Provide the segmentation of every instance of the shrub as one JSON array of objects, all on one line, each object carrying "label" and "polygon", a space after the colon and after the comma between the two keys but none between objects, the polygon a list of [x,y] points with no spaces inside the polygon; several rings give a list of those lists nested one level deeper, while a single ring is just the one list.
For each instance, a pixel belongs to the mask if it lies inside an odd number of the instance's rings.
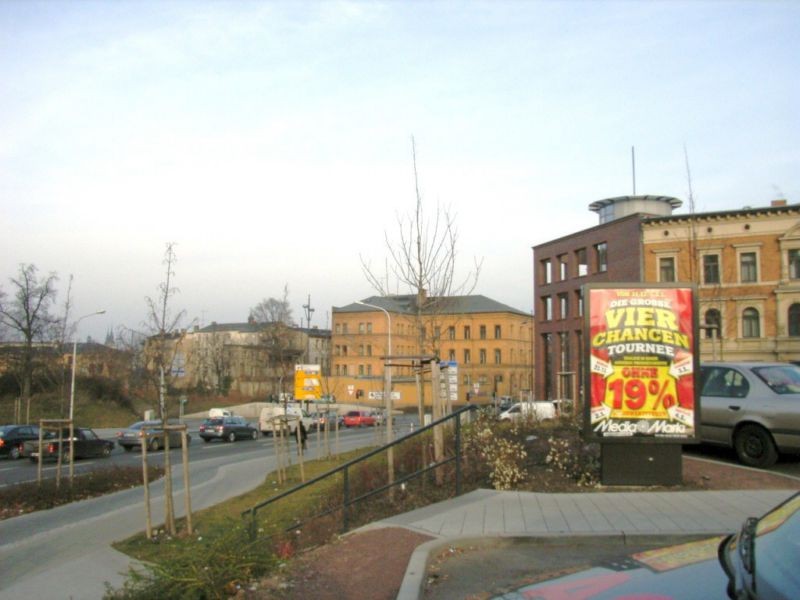
[{"label": "shrub", "polygon": [[527,479],[528,475],[525,466],[527,452],[523,444],[519,439],[521,435],[518,424],[513,421],[509,424],[499,423],[489,413],[481,412],[472,426],[468,428],[464,440],[466,454],[471,457],[470,464],[480,460],[488,471],[488,478],[493,488],[499,490],[509,490]]},{"label": "shrub", "polygon": [[229,598],[234,595],[250,581],[267,573],[277,562],[276,556],[266,550],[262,540],[251,541],[241,519],[229,519],[205,533],[195,531],[192,537],[192,543],[180,542],[158,534],[151,543],[161,544],[164,558],[157,563],[143,565],[140,569],[130,568],[126,582],[120,590],[107,585],[105,598],[111,600],[149,600],[153,598],[164,600],[199,600]]}]

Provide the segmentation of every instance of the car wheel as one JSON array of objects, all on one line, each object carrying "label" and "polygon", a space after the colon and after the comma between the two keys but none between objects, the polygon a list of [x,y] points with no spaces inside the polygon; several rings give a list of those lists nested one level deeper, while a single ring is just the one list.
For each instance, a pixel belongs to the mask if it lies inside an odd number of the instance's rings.
[{"label": "car wheel", "polygon": [[105,457],[109,457],[111,453],[111,448],[108,446],[104,446],[102,452],[102,456]]},{"label": "car wheel", "polygon": [[150,451],[158,451],[160,448],[160,444],[158,439],[157,438],[153,438],[149,443],[148,447]]},{"label": "car wheel", "polygon": [[233,443],[231,442],[235,442],[236,438],[236,437],[234,432],[230,432],[227,437],[227,441]]},{"label": "car wheel", "polygon": [[21,456],[20,451],[20,447],[17,445],[13,446],[12,446],[9,452],[9,459],[16,460],[20,458]]},{"label": "car wheel", "polygon": [[736,432],[734,440],[734,446],[738,459],[745,465],[762,468],[768,467],[775,463],[778,457],[777,449],[768,431],[757,425],[746,425]]},{"label": "car wheel", "polygon": [[203,438],[203,440],[205,443],[209,443],[211,442],[211,438]]},{"label": "car wheel", "polygon": [[255,441],[258,437],[258,432],[255,430],[254,429],[251,433],[251,439]]}]

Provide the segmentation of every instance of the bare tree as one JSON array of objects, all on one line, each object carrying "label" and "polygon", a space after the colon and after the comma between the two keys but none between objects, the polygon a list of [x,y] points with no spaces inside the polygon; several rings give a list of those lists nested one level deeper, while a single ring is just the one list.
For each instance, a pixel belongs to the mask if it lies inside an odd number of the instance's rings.
[{"label": "bare tree", "polygon": [[298,340],[298,334],[295,329],[288,297],[289,291],[285,284],[282,299],[268,298],[263,300],[250,311],[250,320],[262,326],[260,334],[261,344],[269,360],[268,369],[274,373],[273,388],[280,398],[290,381],[293,381],[294,365],[303,352],[302,345]]},{"label": "bare tree", "polygon": [[55,284],[59,277],[54,273],[40,277],[36,266],[32,264],[20,264],[18,276],[10,279],[13,289],[13,295],[9,300],[4,293],[0,292],[0,324],[23,342],[20,369],[21,393],[27,404],[28,418],[30,413],[30,401],[32,390],[35,360],[34,353],[34,343],[49,340],[55,320],[50,311],[57,293]]},{"label": "bare tree", "polygon": [[[167,389],[168,383],[171,378],[175,358],[178,353],[185,331],[180,331],[179,326],[185,315],[185,310],[173,312],[170,302],[171,298],[180,291],[173,286],[174,268],[177,261],[174,243],[167,243],[163,263],[166,268],[164,280],[159,285],[159,293],[157,298],[146,297],[148,316],[145,324],[151,335],[148,341],[148,364],[151,368],[151,378],[157,378],[158,382],[159,410],[162,426],[166,428],[168,423]],[[169,443],[170,435],[167,429],[164,437],[165,445],[164,459],[165,479],[165,524],[169,532],[174,535],[175,529]]]},{"label": "bare tree", "polygon": [[477,284],[483,260],[475,260],[473,269],[460,280],[456,279],[456,265],[458,234],[455,217],[448,208],[438,205],[432,215],[426,213],[420,188],[417,166],[415,140],[411,138],[415,192],[415,208],[411,214],[397,216],[397,233],[400,239],[393,239],[387,230],[384,235],[387,252],[387,272],[384,276],[375,271],[365,259],[361,257],[362,270],[369,284],[382,296],[391,296],[389,274],[393,275],[399,285],[406,288],[416,297],[415,308],[415,318],[416,338],[419,355],[431,350],[430,344],[435,341],[432,336],[426,336],[426,329],[432,329],[438,314],[447,309],[449,297],[470,294]]},{"label": "bare tree", "polygon": [[283,298],[279,299],[271,297],[263,300],[250,310],[250,320],[259,323],[282,323],[288,326],[294,326],[294,321],[288,297],[289,293],[288,284],[284,286]]}]

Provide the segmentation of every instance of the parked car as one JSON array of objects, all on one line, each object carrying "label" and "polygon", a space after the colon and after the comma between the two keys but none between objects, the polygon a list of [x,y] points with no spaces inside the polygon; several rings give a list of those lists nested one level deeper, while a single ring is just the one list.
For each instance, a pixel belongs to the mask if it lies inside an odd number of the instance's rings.
[{"label": "parked car", "polygon": [[24,442],[30,440],[38,440],[39,436],[39,427],[36,425],[13,425],[0,425],[0,455],[4,455],[11,459],[15,460],[21,458],[22,456]]},{"label": "parked car", "polygon": [[[72,444],[74,448],[74,458],[108,457],[113,449],[114,441],[100,438],[92,429],[76,427],[73,431],[73,436]],[[57,459],[60,454],[63,460],[68,460],[70,451],[70,428],[62,428],[60,442],[57,432],[49,431],[42,441],[42,458],[47,459]],[[24,443],[23,454],[33,462],[37,462],[39,455],[39,441],[37,436],[37,440],[29,440]]]},{"label": "parked car", "polygon": [[745,362],[709,362],[701,365],[699,379],[700,391],[700,437],[703,442],[726,446],[734,449],[739,460],[746,465],[764,468],[770,466],[777,460],[779,453],[800,453],[800,367],[789,363]]},{"label": "parked car", "polygon": [[294,436],[298,424],[301,420],[306,430],[311,430],[314,424],[311,416],[297,403],[286,404],[278,403],[272,403],[262,409],[259,418],[259,429],[264,436],[272,435],[281,422],[285,416],[285,422],[289,429],[289,434]]},{"label": "parked car", "polygon": [[315,412],[310,415],[312,422],[310,427],[312,430],[325,429],[326,427],[330,430],[335,429],[338,417],[335,412]]},{"label": "parked car", "polygon": [[199,429],[199,436],[207,443],[215,439],[233,442],[239,439],[249,439],[256,440],[258,437],[258,429],[253,426],[240,416],[225,416],[227,417],[212,418],[206,419],[201,425]]},{"label": "parked car", "polygon": [[738,533],[638,552],[618,560],[605,560],[594,563],[587,557],[588,566],[584,570],[569,569],[565,572],[554,565],[551,572],[537,574],[536,581],[512,591],[506,597],[527,598],[724,598],[772,600],[800,598],[800,579],[798,571],[797,533],[800,526],[800,493],[793,496],[760,518],[747,518]]},{"label": "parked car", "polygon": [[555,406],[553,402],[549,401],[527,401],[513,404],[510,408],[500,413],[498,420],[514,420],[522,418],[527,418],[537,420],[553,419],[556,415]]},{"label": "parked car", "polygon": [[[141,448],[141,439],[146,431],[149,438],[148,445],[148,450],[152,451],[156,451],[165,447],[165,437],[160,420],[154,420],[150,421],[140,421],[117,433],[117,444],[126,451],[131,451],[136,448]],[[169,444],[170,448],[181,447],[181,435],[179,430],[169,430]],[[191,435],[187,434],[187,443],[191,443]],[[177,422],[168,421],[169,424],[177,424]]]},{"label": "parked car", "polygon": [[374,418],[374,424],[380,426],[385,422],[385,415],[383,410],[376,410],[378,411],[373,411],[368,414]]},{"label": "parked car", "polygon": [[375,417],[371,415],[366,411],[358,410],[351,411],[348,411],[344,416],[343,423],[345,427],[358,427],[371,426],[375,425]]}]

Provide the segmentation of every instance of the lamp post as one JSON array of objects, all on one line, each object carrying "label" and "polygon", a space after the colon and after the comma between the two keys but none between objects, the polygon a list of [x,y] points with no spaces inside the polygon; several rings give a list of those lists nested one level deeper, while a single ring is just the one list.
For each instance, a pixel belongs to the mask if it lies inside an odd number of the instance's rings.
[{"label": "lamp post", "polygon": [[[372,308],[381,311],[385,314],[387,321],[387,345],[386,358],[384,366],[384,400],[386,408],[386,424],[387,428],[386,437],[387,444],[391,443],[393,439],[393,424],[392,409],[391,388],[392,384],[391,363],[392,348],[391,327],[391,320],[390,313],[385,309],[376,305],[360,301],[356,301],[357,304]],[[389,484],[393,483],[394,479],[393,448],[389,447],[387,459],[389,470]]]},{"label": "lamp post", "polygon": [[73,335],[72,370],[71,377],[70,404],[69,412],[70,432],[70,481],[72,481],[74,470],[74,434],[73,430],[74,426],[73,422],[74,412],[75,385],[76,371],[77,345],[77,328],[79,323],[86,318],[97,315],[103,314],[107,311],[103,309],[83,316],[77,319],[74,324],[75,331]]}]

